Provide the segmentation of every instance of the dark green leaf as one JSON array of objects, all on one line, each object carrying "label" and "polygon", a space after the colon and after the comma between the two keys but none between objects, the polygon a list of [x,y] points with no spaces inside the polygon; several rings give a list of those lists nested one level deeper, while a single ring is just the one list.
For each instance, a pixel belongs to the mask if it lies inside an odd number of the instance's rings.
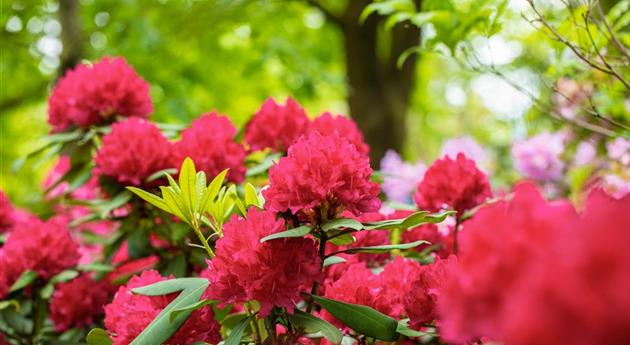
[{"label": "dark green leaf", "polygon": [[333,316],[340,321],[357,332],[372,338],[390,342],[396,341],[399,337],[397,330],[398,324],[396,320],[371,308],[364,306],[342,302],[318,296],[312,296],[319,305],[326,310]]},{"label": "dark green leaf", "polygon": [[355,230],[360,230],[364,227],[360,222],[354,219],[348,218],[338,218],[340,219],[335,219],[327,222],[322,225],[322,230],[327,231],[334,229],[347,228]]},{"label": "dark green leaf", "polygon": [[385,245],[365,247],[359,247],[346,249],[336,253],[346,253],[350,254],[359,253],[383,253],[388,252],[394,250],[401,250],[408,249],[424,244],[430,244],[429,242],[421,240],[417,241],[408,243],[391,245]]},{"label": "dark green leaf", "polygon": [[27,286],[28,286],[34,282],[38,275],[35,271],[27,270],[28,271],[24,271],[11,287],[9,292],[13,292],[21,289]]},{"label": "dark green leaf", "polygon": [[304,225],[299,227],[288,230],[263,237],[260,241],[262,243],[274,239],[284,238],[301,237],[307,234],[311,231],[312,227]]},{"label": "dark green leaf", "polygon": [[252,315],[240,321],[234,329],[232,329],[229,335],[226,340],[225,339],[224,345],[239,345],[241,340],[243,336],[243,334],[249,323],[254,316]]},{"label": "dark green leaf", "polygon": [[296,309],[294,314],[289,316],[292,323],[303,329],[307,333],[314,333],[321,332],[322,335],[333,344],[340,344],[342,341],[342,334],[340,330],[328,322],[318,318],[311,314],[302,311],[298,309]]},{"label": "dark green leaf", "polygon": [[350,233],[343,233],[345,234],[337,235],[328,241],[336,245],[347,245],[353,243],[355,240],[354,236]]},{"label": "dark green leaf", "polygon": [[110,345],[113,343],[108,334],[105,330],[99,328],[95,328],[90,331],[86,337],[86,341],[88,345]]}]

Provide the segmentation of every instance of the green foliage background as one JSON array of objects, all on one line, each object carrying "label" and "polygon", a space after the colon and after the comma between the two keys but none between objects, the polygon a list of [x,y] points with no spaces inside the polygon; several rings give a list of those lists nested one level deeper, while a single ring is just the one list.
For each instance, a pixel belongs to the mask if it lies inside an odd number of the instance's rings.
[{"label": "green foliage background", "polygon": [[[215,110],[230,116],[237,125],[242,125],[267,96],[282,98],[291,95],[304,105],[312,118],[325,110],[347,113],[345,67],[341,31],[326,22],[324,15],[305,1],[197,0],[82,0],[80,13],[86,59],[95,60],[108,55],[123,55],[150,84],[155,107],[153,121],[187,123],[203,112]],[[41,197],[40,187],[45,171],[53,162],[26,167],[16,173],[11,170],[12,162],[37,147],[37,138],[49,131],[46,121],[46,97],[56,74],[56,60],[42,53],[42,46],[51,45],[49,39],[59,37],[56,1],[24,0],[20,1],[2,1],[0,17],[0,46],[1,50],[0,81],[0,186],[17,205],[33,207]],[[413,104],[410,110],[409,140],[403,156],[409,159],[423,158],[427,163],[436,158],[443,139],[468,134],[490,148],[495,158],[495,171],[507,171],[510,166],[508,146],[515,138],[550,127],[548,117],[534,109],[527,111],[528,116],[501,116],[487,106],[478,92],[474,92],[474,82],[480,75],[438,50],[421,51]],[[561,60],[561,49],[553,44],[545,34],[535,29],[520,16],[527,10],[510,2],[502,16],[499,33],[503,39],[519,47],[519,54],[509,62],[509,69],[537,76],[549,73],[549,67]],[[453,1],[454,14],[464,16],[478,3],[470,0]],[[464,99],[455,104],[446,97],[453,86],[464,92]],[[543,98],[548,96],[548,90],[538,84],[536,93]],[[510,181],[513,176],[506,172],[500,181]],[[483,2],[498,5],[504,1],[487,0]],[[16,30],[16,17],[20,23],[20,30]],[[338,4],[328,1],[331,8]]]}]

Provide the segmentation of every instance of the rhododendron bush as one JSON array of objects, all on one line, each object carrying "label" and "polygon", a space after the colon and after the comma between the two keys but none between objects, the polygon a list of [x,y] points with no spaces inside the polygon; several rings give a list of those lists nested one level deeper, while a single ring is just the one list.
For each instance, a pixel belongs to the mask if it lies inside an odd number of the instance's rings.
[{"label": "rhododendron bush", "polygon": [[217,111],[203,113],[186,128],[151,122],[152,106],[147,84],[123,58],[105,58],[90,65],[81,65],[66,74],[50,93],[48,113],[52,128],[45,149],[59,158],[42,187],[55,214],[39,215],[14,207],[5,195],[0,193],[0,344],[182,345],[195,344],[462,344],[485,343],[526,344],[630,344],[630,237],[629,141],[619,138],[584,140],[573,153],[563,149],[573,138],[567,132],[544,133],[513,144],[514,168],[525,180],[509,188],[498,188],[491,183],[494,168],[491,155],[471,138],[456,138],[445,143],[440,158],[433,162],[407,163],[393,150],[385,155],[378,172],[368,157],[370,149],[353,119],[339,115],[311,116],[295,99],[265,101],[241,130]]}]

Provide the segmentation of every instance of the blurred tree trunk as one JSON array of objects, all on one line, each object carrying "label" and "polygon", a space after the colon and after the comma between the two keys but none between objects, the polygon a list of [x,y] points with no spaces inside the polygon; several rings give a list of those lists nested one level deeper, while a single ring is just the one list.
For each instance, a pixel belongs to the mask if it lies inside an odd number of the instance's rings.
[{"label": "blurred tree trunk", "polygon": [[[331,22],[339,26],[344,36],[344,42],[348,88],[348,103],[351,117],[356,120],[371,148],[370,156],[372,165],[376,167],[387,149],[402,150],[406,137],[407,114],[415,81],[416,63],[416,55],[410,56],[400,69],[397,65],[398,58],[404,51],[419,44],[421,37],[420,28],[405,22],[396,25],[384,40],[379,30],[384,18],[373,13],[365,22],[360,23],[359,19],[365,7],[373,1],[367,0],[349,0],[343,12],[339,14],[333,13],[315,0],[308,2],[318,7]],[[420,10],[421,0],[415,0],[416,7]]]},{"label": "blurred tree trunk", "polygon": [[61,40],[63,45],[63,49],[60,60],[60,64],[58,72],[58,78],[62,77],[66,70],[73,68],[80,61],[83,56],[83,42],[81,30],[79,10],[79,0],[59,0],[59,7],[58,11],[59,21],[62,28],[61,35]]}]

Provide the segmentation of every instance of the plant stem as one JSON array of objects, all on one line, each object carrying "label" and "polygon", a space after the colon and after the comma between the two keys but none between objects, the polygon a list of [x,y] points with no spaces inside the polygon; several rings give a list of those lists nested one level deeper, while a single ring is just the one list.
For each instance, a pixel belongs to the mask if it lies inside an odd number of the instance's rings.
[{"label": "plant stem", "polygon": [[[252,319],[253,328],[255,332],[254,336],[254,340],[255,344],[260,344],[262,340],[261,338],[262,338],[258,324],[258,322],[255,317],[254,319]],[[245,307],[246,314],[249,316],[253,315],[253,314],[248,303],[245,303],[244,307]]]},{"label": "plant stem", "polygon": [[277,345],[276,323],[276,318],[275,311],[273,308],[270,314],[267,319],[268,321],[268,332],[271,339],[271,341],[272,345]]},{"label": "plant stem", "polygon": [[[326,250],[327,236],[325,232],[320,228],[319,230],[320,234],[319,256],[321,260],[321,267],[323,270],[324,261],[326,257]],[[316,295],[318,290],[319,285],[316,281],[313,285],[311,292],[311,295]],[[309,301],[306,311],[309,314],[312,310],[314,301],[312,297]]]},{"label": "plant stem", "polygon": [[193,230],[201,242],[210,258],[216,257],[215,256],[215,254],[212,249],[209,245],[202,232],[201,232],[199,224],[198,225],[195,221],[192,225]]}]

